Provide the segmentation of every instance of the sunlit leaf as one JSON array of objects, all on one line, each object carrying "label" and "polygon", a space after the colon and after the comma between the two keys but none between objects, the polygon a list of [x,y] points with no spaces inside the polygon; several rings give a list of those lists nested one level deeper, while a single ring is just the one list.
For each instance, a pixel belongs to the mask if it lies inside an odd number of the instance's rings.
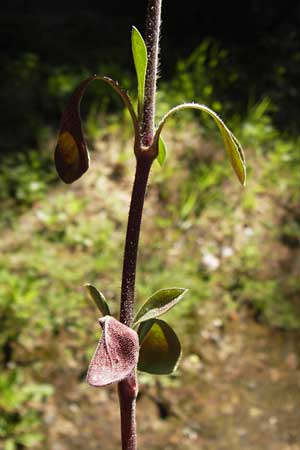
[{"label": "sunlit leaf", "polygon": [[136,316],[134,320],[134,326],[141,322],[145,321],[149,319],[155,318],[165,313],[174,306],[181,300],[188,290],[183,288],[168,288],[162,289],[154,293],[141,307]]},{"label": "sunlit leaf", "polygon": [[103,316],[110,315],[110,313],[108,305],[104,296],[96,287],[90,284],[86,284],[85,286],[87,290],[89,297],[96,305],[99,310],[103,315]]},{"label": "sunlit leaf", "polygon": [[158,154],[157,159],[160,165],[161,167],[165,161],[167,154],[167,148],[165,142],[160,134],[158,142]]},{"label": "sunlit leaf", "polygon": [[164,321],[157,319],[152,319],[141,324],[139,328],[140,350],[138,365],[138,369],[145,372],[153,374],[170,374],[175,370],[179,362],[181,354],[181,347],[179,339],[172,328]]},{"label": "sunlit leaf", "polygon": [[163,127],[165,123],[171,115],[184,109],[190,108],[199,110],[207,113],[213,118],[217,125],[220,131],[225,146],[226,152],[233,168],[241,184],[245,186],[246,178],[246,170],[245,159],[243,151],[241,146],[237,139],[217,114],[207,106],[195,103],[186,103],[177,106],[171,109],[163,118],[159,124],[154,138],[154,145],[158,145],[160,135]]},{"label": "sunlit leaf", "polygon": [[103,77],[94,75],[81,82],[71,97],[62,116],[57,144],[54,157],[57,171],[61,179],[66,183],[72,183],[81,177],[89,169],[89,155],[83,132],[80,114],[80,103],[86,89],[90,82],[97,79],[103,81],[111,86],[119,95],[130,112],[136,136],[138,135],[139,126],[137,120],[131,101],[126,92],[119,87],[118,83],[107,77]]},{"label": "sunlit leaf", "polygon": [[132,45],[132,52],[136,71],[138,87],[138,94],[139,114],[141,110],[144,102],[144,97],[145,81],[147,66],[147,49],[143,38],[137,28],[133,26],[132,29],[131,41]]},{"label": "sunlit leaf", "polygon": [[91,386],[99,387],[123,380],[133,371],[136,366],[138,360],[139,346],[139,339],[137,333],[132,329],[121,323],[117,320],[110,316],[106,316],[98,320],[102,328],[102,335],[94,355],[90,363],[87,375],[87,381]]}]

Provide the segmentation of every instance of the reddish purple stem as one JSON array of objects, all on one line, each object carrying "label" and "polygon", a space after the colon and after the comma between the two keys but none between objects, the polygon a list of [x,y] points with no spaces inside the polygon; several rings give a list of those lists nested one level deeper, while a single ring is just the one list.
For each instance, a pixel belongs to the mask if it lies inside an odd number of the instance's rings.
[{"label": "reddish purple stem", "polygon": [[[139,148],[138,152],[135,178],[129,212],[124,255],[121,295],[120,321],[128,326],[132,326],[134,314],[134,299],[136,268],[140,231],[146,188],[151,167],[154,157],[145,149]],[[145,147],[149,147],[152,143],[154,133],[156,84],[158,61],[158,49],[161,9],[161,0],[148,0],[146,24],[146,45],[148,53],[148,63],[145,84],[145,96],[140,136],[140,141]],[[138,390],[136,373],[134,372],[118,384],[118,389],[120,405],[121,421],[122,450],[137,450],[136,421],[136,401]]]},{"label": "reddish purple stem", "polygon": [[120,402],[121,426],[122,450],[136,450],[137,446],[136,421],[136,399],[138,390],[136,374],[132,373],[129,377],[122,381],[118,385],[118,390]]}]

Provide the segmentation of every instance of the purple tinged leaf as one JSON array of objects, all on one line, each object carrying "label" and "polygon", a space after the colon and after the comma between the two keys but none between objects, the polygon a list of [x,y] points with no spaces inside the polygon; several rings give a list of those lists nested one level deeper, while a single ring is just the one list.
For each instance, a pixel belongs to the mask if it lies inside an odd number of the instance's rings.
[{"label": "purple tinged leaf", "polygon": [[77,88],[71,97],[65,110],[62,116],[57,145],[55,151],[55,163],[57,171],[61,179],[66,183],[72,183],[82,176],[89,168],[89,156],[87,146],[84,137],[81,123],[80,110],[80,102],[87,86],[94,77],[90,77],[82,82]]},{"label": "purple tinged leaf", "polygon": [[175,371],[179,362],[181,354],[181,347],[179,339],[173,329],[164,321],[157,319],[151,319],[141,324],[139,328],[140,349],[138,365],[138,370],[153,374],[169,374]]},{"label": "purple tinged leaf", "polygon": [[87,375],[87,382],[91,385],[97,387],[105,386],[123,380],[133,371],[137,364],[139,351],[139,341],[137,333],[132,329],[110,316],[106,316],[98,320],[102,329],[102,335],[94,355],[90,363]]},{"label": "purple tinged leaf", "polygon": [[90,82],[97,79],[102,81],[111,86],[118,94],[128,109],[131,116],[136,136],[138,136],[139,126],[130,98],[124,90],[119,87],[118,83],[107,77],[103,77],[94,75],[81,82],[71,97],[61,119],[60,128],[57,145],[55,149],[54,159],[57,171],[61,179],[68,184],[73,182],[80,178],[89,168],[89,155],[83,132],[80,114],[80,103],[86,89]]},{"label": "purple tinged leaf", "polygon": [[165,313],[170,309],[176,305],[184,296],[187,293],[188,289],[180,288],[172,287],[174,288],[168,288],[162,289],[154,293],[141,307],[136,316],[134,320],[134,326],[140,323],[145,321],[159,316]]}]

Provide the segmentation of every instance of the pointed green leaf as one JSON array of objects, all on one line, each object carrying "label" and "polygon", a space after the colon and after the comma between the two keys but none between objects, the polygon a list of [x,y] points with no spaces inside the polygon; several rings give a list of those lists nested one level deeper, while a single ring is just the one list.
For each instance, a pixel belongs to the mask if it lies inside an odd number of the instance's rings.
[{"label": "pointed green leaf", "polygon": [[167,148],[165,142],[160,134],[158,142],[158,154],[157,159],[160,165],[161,167],[165,161],[167,154]]},{"label": "pointed green leaf", "polygon": [[179,339],[172,328],[164,321],[156,319],[151,319],[141,324],[138,331],[140,343],[140,349],[138,365],[138,369],[145,372],[153,374],[170,374],[176,369],[180,359],[181,353],[181,347]]},{"label": "pointed green leaf", "polygon": [[86,284],[85,286],[87,290],[90,299],[95,303],[97,307],[103,315],[104,316],[110,316],[110,311],[108,305],[104,296],[96,287],[90,284]]},{"label": "pointed green leaf", "polygon": [[132,45],[132,51],[137,78],[138,86],[138,109],[140,113],[144,102],[144,97],[145,81],[147,65],[147,49],[143,38],[137,28],[133,26],[132,29],[131,41]]},{"label": "pointed green leaf", "polygon": [[165,288],[167,289],[162,289],[154,293],[141,307],[136,316],[134,320],[134,326],[138,324],[147,320],[155,318],[165,313],[174,306],[181,300],[188,290],[183,288]]},{"label": "pointed green leaf", "polygon": [[185,109],[189,108],[196,109],[209,114],[213,118],[217,125],[220,131],[225,146],[226,152],[233,168],[241,184],[245,186],[246,178],[246,170],[245,159],[243,151],[241,146],[237,139],[217,114],[207,106],[195,103],[186,103],[177,106],[171,109],[163,118],[159,124],[155,134],[154,141],[154,145],[158,145],[159,140],[162,129],[165,123],[170,116],[179,111]]}]

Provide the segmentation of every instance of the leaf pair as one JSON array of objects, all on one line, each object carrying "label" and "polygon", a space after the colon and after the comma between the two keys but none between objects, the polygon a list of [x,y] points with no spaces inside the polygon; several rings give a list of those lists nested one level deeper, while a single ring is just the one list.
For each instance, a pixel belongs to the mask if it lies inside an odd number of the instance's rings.
[{"label": "leaf pair", "polygon": [[110,316],[106,316],[98,320],[102,329],[102,335],[88,369],[87,378],[87,382],[94,387],[102,387],[117,382],[121,381],[130,375],[134,371],[137,365],[139,370],[154,374],[170,374],[176,369],[181,355],[181,347],[180,342],[174,331],[166,322],[156,319],[151,319],[143,323],[139,329],[139,335],[132,329]]},{"label": "leaf pair", "polygon": [[103,333],[89,367],[87,378],[88,383],[98,387],[120,381],[128,376],[136,366],[139,370],[154,374],[168,374],[173,372],[177,367],[181,354],[181,347],[179,339],[173,329],[164,321],[156,318],[165,313],[177,304],[186,294],[187,290],[182,288],[174,288],[162,289],[153,294],[142,306],[136,315],[133,326],[139,326],[138,334],[132,329],[122,324],[111,316],[108,305],[102,293],[89,283],[86,286],[89,296],[94,302],[104,317],[99,320]]},{"label": "leaf pair", "polygon": [[[162,128],[169,117],[173,114],[183,109],[192,108],[208,113],[215,121],[221,133],[227,154],[230,160],[232,166],[241,184],[244,185],[246,180],[246,173],[245,160],[242,148],[238,141],[233,134],[215,112],[206,106],[195,103],[186,103],[172,108],[162,119],[157,129],[154,140],[153,146],[157,153],[157,158],[160,165],[162,165],[166,159],[167,149],[166,145],[161,135]],[[141,113],[144,101],[145,81],[147,66],[147,49],[144,41],[141,35],[137,29],[133,26],[132,33],[132,49],[138,84],[138,101],[139,119],[142,113]]]},{"label": "leaf pair", "polygon": [[[188,289],[174,287],[172,288],[167,288],[159,290],[149,297],[145,303],[141,307],[134,318],[133,327],[135,327],[141,323],[151,319],[156,318],[165,313],[175,306],[184,296],[188,291]],[[94,286],[90,284],[86,284],[85,286],[90,299],[93,301],[103,316],[110,315],[110,312],[108,304],[103,294]]]},{"label": "leaf pair", "polygon": [[[145,91],[145,84],[147,68],[147,49],[144,41],[141,35],[137,29],[133,26],[131,35],[133,57],[136,71],[138,88],[138,116],[136,115],[131,101],[127,93],[119,87],[118,83],[107,77],[94,75],[81,82],[71,97],[62,117],[57,145],[55,151],[55,162],[57,171],[62,180],[67,183],[72,183],[82,176],[89,169],[89,156],[87,146],[84,138],[80,113],[80,102],[85,91],[90,82],[96,79],[103,81],[112,87],[118,94],[128,109],[131,116],[135,135],[135,147],[139,152],[141,146],[139,125],[142,119]],[[227,154],[234,170],[241,184],[244,185],[246,180],[246,170],[244,154],[241,146],[236,138],[216,113],[205,105],[194,103],[186,103],[172,108],[163,118],[160,122],[157,128],[152,146],[152,149],[157,156],[158,163],[162,165],[166,158],[167,148],[161,134],[164,125],[171,115],[187,108],[197,109],[210,115],[216,123],[222,136]]]}]

